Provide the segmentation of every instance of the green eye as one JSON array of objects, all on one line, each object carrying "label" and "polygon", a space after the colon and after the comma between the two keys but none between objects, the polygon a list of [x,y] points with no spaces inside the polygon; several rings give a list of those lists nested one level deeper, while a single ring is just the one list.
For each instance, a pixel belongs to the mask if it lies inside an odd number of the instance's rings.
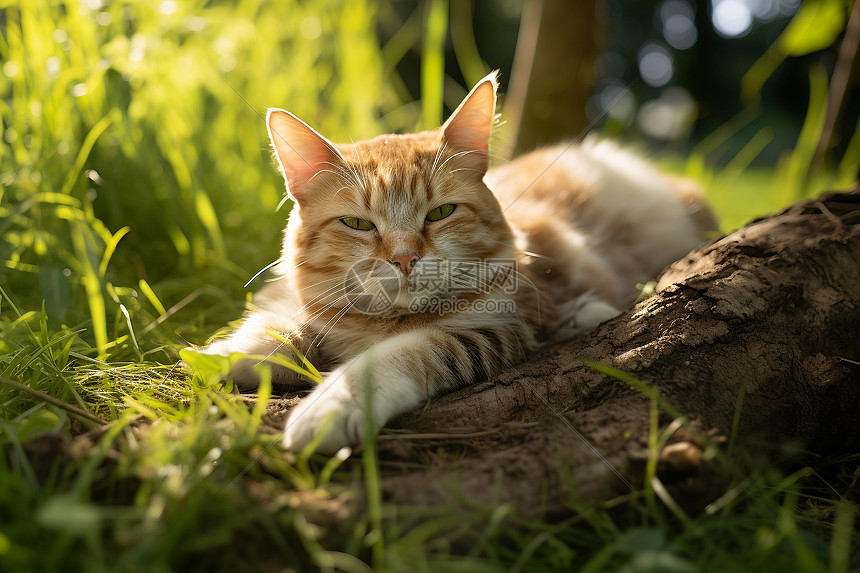
[{"label": "green eye", "polygon": [[445,218],[449,216],[455,211],[456,205],[452,204],[445,204],[429,212],[426,217],[426,220],[432,222],[438,221]]},{"label": "green eye", "polygon": [[371,222],[363,219],[352,217],[344,217],[339,219],[342,223],[351,228],[358,230],[367,231],[375,229],[375,225]]}]

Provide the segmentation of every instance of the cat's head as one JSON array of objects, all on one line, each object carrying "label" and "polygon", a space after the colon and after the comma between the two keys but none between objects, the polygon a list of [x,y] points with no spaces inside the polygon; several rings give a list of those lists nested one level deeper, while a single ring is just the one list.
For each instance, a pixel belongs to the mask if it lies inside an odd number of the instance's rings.
[{"label": "cat's head", "polygon": [[[302,302],[318,301],[340,309],[352,302],[357,310],[402,314],[414,312],[420,299],[452,297],[466,286],[461,273],[471,265],[486,265],[480,261],[507,260],[513,256],[511,232],[496,198],[483,182],[489,160],[488,145],[494,117],[497,85],[495,72],[477,84],[443,126],[433,131],[402,135],[383,135],[368,141],[342,145],[332,143],[288,111],[272,109],[267,116],[269,134],[291,198],[295,203],[286,232],[283,269],[300,293]],[[459,271],[451,266],[452,262],[460,264]]]}]

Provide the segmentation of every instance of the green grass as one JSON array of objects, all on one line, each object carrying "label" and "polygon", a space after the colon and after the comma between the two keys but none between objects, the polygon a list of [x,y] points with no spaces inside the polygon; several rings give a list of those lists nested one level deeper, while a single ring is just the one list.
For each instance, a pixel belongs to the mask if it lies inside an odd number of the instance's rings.
[{"label": "green grass", "polygon": [[[246,280],[275,258],[287,208],[281,206],[284,186],[272,167],[261,116],[266,106],[288,107],[334,140],[358,139],[389,131],[414,129],[441,119],[446,2],[432,2],[426,14],[419,8],[402,23],[385,5],[371,1],[309,3],[251,0],[235,5],[200,1],[83,3],[75,1],[28,0],[0,2],[0,382],[0,570],[13,571],[309,570],[470,571],[806,571],[838,573],[859,568],[856,494],[849,487],[860,457],[826,458],[816,467],[785,475],[763,463],[729,458],[715,450],[714,464],[725,478],[725,492],[710,512],[679,518],[648,488],[607,508],[571,499],[571,518],[551,523],[525,519],[506,506],[433,513],[389,506],[380,501],[377,460],[370,443],[359,460],[330,460],[281,452],[261,405],[271,391],[263,384],[254,409],[216,382],[224,362],[196,363],[196,375],[175,366],[186,343],[202,341],[242,312]],[[723,142],[718,135],[677,168],[704,181],[727,230],[823,187],[846,183],[851,164],[832,176],[817,174],[809,188],[786,187],[782,171],[805,172],[820,116],[820,82],[801,143],[778,170],[750,169],[758,141],[733,154],[729,169],[715,170],[702,159]],[[422,106],[413,102],[395,68],[408,49],[423,46]],[[470,77],[484,74],[473,39],[459,35],[457,58]],[[367,512],[338,518],[348,496],[368,499]],[[381,21],[399,28],[383,46],[376,37]],[[5,384],[8,379],[53,399]]]}]

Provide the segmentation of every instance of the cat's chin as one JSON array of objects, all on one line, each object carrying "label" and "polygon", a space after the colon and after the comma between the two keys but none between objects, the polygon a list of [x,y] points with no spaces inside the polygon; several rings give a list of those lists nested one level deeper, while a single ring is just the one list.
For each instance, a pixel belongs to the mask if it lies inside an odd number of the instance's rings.
[{"label": "cat's chin", "polygon": [[439,293],[427,290],[426,292],[406,293],[397,298],[391,308],[392,313],[399,316],[410,315],[423,315],[432,314],[441,315],[451,311],[461,303],[461,300],[446,293]]},{"label": "cat's chin", "polygon": [[358,311],[362,314],[373,316],[384,319],[396,319],[405,317],[432,314],[444,314],[444,309],[451,307],[457,299],[450,299],[444,295],[435,294],[430,292],[424,293],[404,292],[397,293],[397,296],[386,300],[377,296],[376,301],[385,300],[382,305],[353,305],[353,310]]},{"label": "cat's chin", "polygon": [[383,315],[394,317],[400,317],[410,315],[417,314],[415,297],[409,294],[403,293],[396,298],[384,312]]}]

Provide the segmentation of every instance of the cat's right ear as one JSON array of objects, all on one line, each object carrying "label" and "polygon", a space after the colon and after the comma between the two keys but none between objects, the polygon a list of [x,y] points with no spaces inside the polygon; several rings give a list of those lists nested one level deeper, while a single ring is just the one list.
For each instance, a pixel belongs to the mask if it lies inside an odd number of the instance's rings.
[{"label": "cat's right ear", "polygon": [[281,169],[286,181],[288,194],[297,202],[301,203],[305,196],[306,184],[319,172],[345,163],[331,142],[290,112],[280,109],[269,109],[267,116],[268,133]]},{"label": "cat's right ear", "polygon": [[489,143],[494,117],[498,84],[498,71],[494,71],[478,82],[441,128],[444,139],[451,150],[469,152],[469,159],[481,173],[486,172],[489,162]]}]

